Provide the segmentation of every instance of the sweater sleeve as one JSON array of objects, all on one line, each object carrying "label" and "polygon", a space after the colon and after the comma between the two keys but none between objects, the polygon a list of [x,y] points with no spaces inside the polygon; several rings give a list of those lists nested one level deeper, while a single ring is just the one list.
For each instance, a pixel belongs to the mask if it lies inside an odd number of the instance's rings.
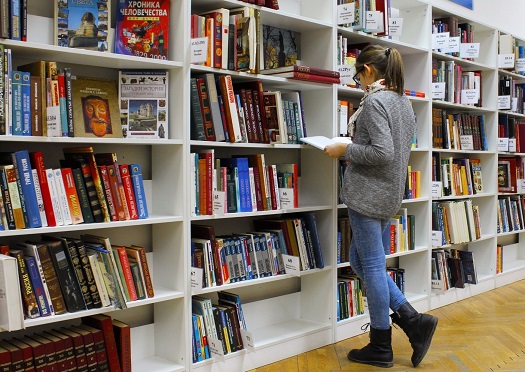
[{"label": "sweater sleeve", "polygon": [[[371,96],[366,101],[359,116],[356,131],[356,135],[354,139],[354,143],[348,145],[346,151],[345,156],[346,160],[354,164],[373,165],[387,164],[394,160],[394,148],[388,114],[384,106],[375,97]],[[368,140],[361,140],[362,137],[368,137]]]}]

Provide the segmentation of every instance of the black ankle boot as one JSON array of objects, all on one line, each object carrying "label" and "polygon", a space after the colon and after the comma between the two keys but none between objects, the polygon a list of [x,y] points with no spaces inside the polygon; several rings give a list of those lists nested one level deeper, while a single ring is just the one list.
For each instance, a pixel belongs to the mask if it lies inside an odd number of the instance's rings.
[{"label": "black ankle boot", "polygon": [[408,337],[413,349],[413,353],[411,359],[414,367],[417,367],[424,357],[429,349],[432,338],[438,323],[438,318],[428,314],[420,314],[407,302],[391,315],[392,322],[399,325]]},{"label": "black ankle boot", "polygon": [[391,343],[391,327],[387,330],[379,330],[371,327],[370,330],[370,343],[362,349],[355,349],[350,351],[347,356],[351,361],[386,368],[393,367],[393,353]]}]

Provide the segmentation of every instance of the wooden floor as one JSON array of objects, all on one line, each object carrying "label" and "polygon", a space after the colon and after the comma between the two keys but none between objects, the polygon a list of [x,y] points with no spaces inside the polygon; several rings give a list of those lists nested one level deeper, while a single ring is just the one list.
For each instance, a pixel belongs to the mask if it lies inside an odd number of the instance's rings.
[{"label": "wooden floor", "polygon": [[[525,371],[525,279],[511,284],[428,312],[439,318],[439,323],[430,349],[418,369],[428,371]],[[407,338],[401,329],[393,328],[394,367],[389,369],[378,368],[354,363],[348,360],[346,356],[350,349],[364,347],[368,342],[368,333],[355,337],[256,369],[250,372],[283,372],[380,371],[408,371],[413,369],[410,359],[412,351]]]}]

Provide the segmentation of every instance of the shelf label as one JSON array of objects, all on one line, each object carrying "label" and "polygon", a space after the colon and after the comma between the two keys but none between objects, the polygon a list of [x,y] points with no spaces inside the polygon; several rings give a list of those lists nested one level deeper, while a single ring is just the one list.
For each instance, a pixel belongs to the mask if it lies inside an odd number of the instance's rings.
[{"label": "shelf label", "polygon": [[208,348],[213,355],[214,358],[218,358],[218,360],[223,361],[224,361],[224,352],[222,342],[218,339],[214,338],[209,335],[207,335]]},{"label": "shelf label", "polygon": [[201,63],[206,62],[208,49],[208,37],[202,37],[200,38],[195,38],[191,39],[191,63]]},{"label": "shelf label", "polygon": [[497,67],[500,68],[506,69],[510,68],[514,68],[515,62],[514,64],[515,55],[513,54],[498,54],[498,63]]},{"label": "shelf label", "polygon": [[442,190],[442,182],[440,181],[432,181],[431,184],[431,196],[434,198],[438,198],[442,196],[443,195]]},{"label": "shelf label", "polygon": [[355,65],[348,65],[344,64],[346,65],[339,65],[338,67],[338,71],[340,74],[340,83],[346,85],[355,85],[353,78],[355,74]]},{"label": "shelf label", "polygon": [[443,232],[441,231],[432,231],[432,246],[435,247],[439,247],[443,245]]},{"label": "shelf label", "polygon": [[436,33],[432,34],[432,49],[437,50],[445,49],[449,48],[450,33],[448,32],[444,32],[442,33]]},{"label": "shelf label", "polygon": [[525,179],[517,179],[517,193],[525,193]]},{"label": "shelf label", "polygon": [[461,135],[460,138],[460,142],[461,150],[465,150],[472,151],[474,150],[473,141],[473,136],[471,135]]},{"label": "shelf label", "polygon": [[344,24],[353,23],[355,20],[355,4],[353,3],[346,3],[348,4],[344,4],[338,5],[337,10],[337,24],[340,25]]},{"label": "shelf label", "polygon": [[498,108],[499,110],[506,109],[510,109],[511,107],[511,97],[510,95],[506,95],[504,96],[498,96]]},{"label": "shelf label", "polygon": [[300,266],[299,257],[287,255],[282,254],[284,255],[282,255],[285,267],[285,272],[288,274],[295,276],[300,276]]},{"label": "shelf label", "polygon": [[367,32],[372,31],[380,31],[381,29],[383,19],[382,14],[382,12],[378,11],[368,11],[364,13],[366,13],[365,20],[365,29]]},{"label": "shelf label", "polygon": [[191,288],[194,289],[202,290],[203,286],[203,269],[201,268],[191,267],[190,271],[191,279]]},{"label": "shelf label", "polygon": [[401,36],[402,34],[403,22],[403,18],[389,18],[389,27],[388,34],[391,36]]},{"label": "shelf label", "polygon": [[465,90],[461,90],[461,104],[477,104],[479,100],[479,90],[477,89],[463,89]]},{"label": "shelf label", "polygon": [[431,86],[431,98],[434,99],[444,99],[445,97],[445,87],[446,83],[442,82],[438,82],[440,83],[432,83]]},{"label": "shelf label", "polygon": [[251,332],[245,329],[240,329],[241,335],[243,342],[244,347],[248,350],[250,351],[254,351],[255,349],[253,336]]},{"label": "shelf label", "polygon": [[478,58],[479,56],[480,47],[480,43],[461,43],[460,46],[460,57],[463,58]]},{"label": "shelf label", "polygon": [[509,138],[508,141],[508,151],[511,152],[516,152],[516,143],[517,143],[515,138]]},{"label": "shelf label", "polygon": [[508,152],[509,150],[509,139],[507,138],[498,138],[497,145],[497,151],[500,152]]},{"label": "shelf label", "polygon": [[293,209],[294,207],[294,192],[293,188],[279,188],[279,194],[281,206],[281,209]]},{"label": "shelf label", "polygon": [[517,59],[516,60],[515,67],[515,71],[518,72],[525,72],[525,58],[519,58]]},{"label": "shelf label", "polygon": [[514,112],[518,112],[518,108],[517,110],[518,104],[518,98],[516,97],[512,97],[511,102],[511,111]]},{"label": "shelf label", "polygon": [[446,48],[442,48],[441,52],[442,51],[444,53],[455,53],[453,52],[459,53],[460,51],[460,37],[450,37],[449,40],[448,47]]},{"label": "shelf label", "polygon": [[213,208],[213,213],[216,215],[224,215],[226,212],[226,193],[223,191],[214,191]]}]

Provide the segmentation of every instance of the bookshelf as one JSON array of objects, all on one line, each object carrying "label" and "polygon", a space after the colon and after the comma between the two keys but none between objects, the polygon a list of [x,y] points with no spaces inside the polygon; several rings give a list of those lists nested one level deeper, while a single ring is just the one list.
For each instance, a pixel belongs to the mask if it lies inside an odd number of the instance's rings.
[{"label": "bookshelf", "polygon": [[[26,329],[11,333],[15,336],[78,322],[81,316],[103,312],[132,325],[132,366],[137,370],[172,371],[210,371],[247,370],[363,333],[360,327],[369,321],[366,314],[336,322],[336,294],[337,272],[349,264],[336,264],[337,218],[346,214],[346,207],[337,202],[337,162],[304,145],[278,145],[190,141],[190,78],[203,73],[228,74],[236,82],[260,79],[265,89],[302,91],[309,135],[337,136],[337,99],[358,103],[363,91],[353,88],[288,80],[283,78],[222,70],[190,64],[189,45],[190,15],[222,7],[231,9],[249,5],[241,1],[171,0],[171,21],[169,61],[160,61],[113,54],[60,48],[52,45],[53,10],[42,1],[28,0],[29,25],[28,42],[1,40],[2,44],[12,49],[15,65],[41,60],[55,60],[60,67],[72,67],[73,73],[117,79],[119,69],[162,69],[170,72],[169,138],[161,141],[116,139],[0,137],[2,151],[29,150],[43,152],[47,164],[56,166],[64,148],[91,144],[96,152],[117,152],[119,159],[142,163],[150,217],[144,220],[8,231],[0,232],[0,240],[7,243],[47,234],[78,236],[84,233],[103,235],[120,244],[137,244],[146,247],[156,286],[154,298],[134,302],[125,310],[100,309],[26,321]],[[522,120],[525,115],[498,110],[498,79],[503,75],[525,82],[524,76],[497,68],[498,28],[460,17],[464,21],[474,25],[474,41],[480,43],[480,57],[470,61],[431,50],[431,19],[454,15],[422,0],[391,0],[404,20],[402,36],[397,40],[384,39],[338,26],[336,22],[336,1],[325,1],[321,7],[318,0],[280,0],[280,11],[260,7],[262,24],[290,29],[302,33],[301,64],[337,70],[337,34],[341,33],[352,43],[371,42],[400,49],[406,69],[406,88],[427,93],[425,98],[410,97],[417,119],[418,147],[413,149],[409,164],[421,173],[421,194],[419,198],[405,200],[401,206],[416,217],[416,250],[389,255],[387,264],[405,269],[405,294],[416,310],[427,311],[486,291],[525,278],[524,230],[497,234],[496,219],[499,192],[494,182],[500,153],[497,148],[498,114],[502,112]],[[326,268],[310,270],[298,276],[282,275],[197,290],[190,288],[190,250],[191,224],[213,225],[217,234],[252,231],[254,219],[290,215],[299,212],[315,212]],[[218,216],[190,216],[190,153],[213,149],[216,157],[264,153],[269,165],[282,161],[300,163],[299,209],[237,213]],[[453,247],[474,252],[479,283],[436,294],[431,289],[432,201],[471,199],[480,208],[481,239]],[[218,290],[233,291],[241,296],[248,330],[253,334],[254,347],[194,364],[191,347],[191,298],[195,293],[216,300]],[[462,157],[481,158],[485,191],[480,195],[432,198],[431,180],[433,152],[456,158]],[[488,151],[434,149],[432,139],[432,108],[441,108],[451,112],[485,116]],[[482,108],[430,99],[432,58],[454,62],[467,71],[481,71],[483,81]],[[508,245],[503,272],[496,274],[496,244]],[[521,46],[525,41],[517,37]]]}]

